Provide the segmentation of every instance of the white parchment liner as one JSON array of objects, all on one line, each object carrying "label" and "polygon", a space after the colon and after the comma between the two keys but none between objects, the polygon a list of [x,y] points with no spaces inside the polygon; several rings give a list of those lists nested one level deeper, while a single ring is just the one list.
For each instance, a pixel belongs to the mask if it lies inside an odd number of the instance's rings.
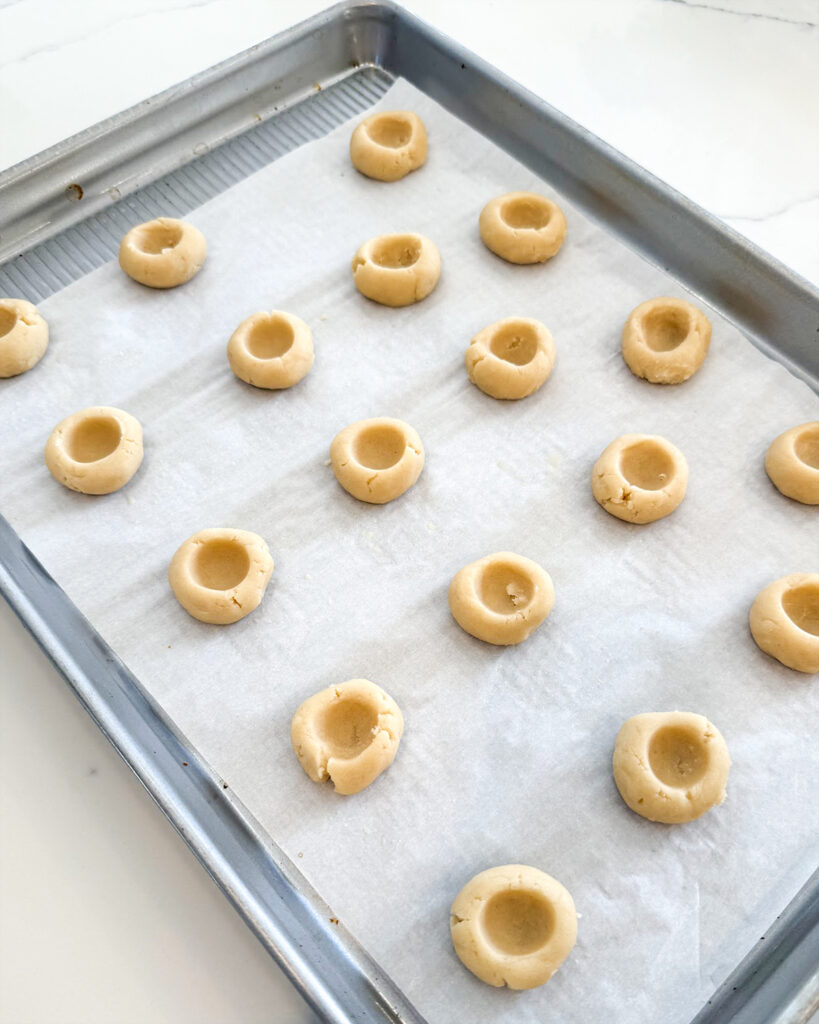
[{"label": "white parchment liner", "polygon": [[[817,683],[762,656],[747,633],[747,608],[762,585],[788,572],[818,569],[817,511],[779,496],[763,473],[764,450],[778,432],[819,415],[818,398],[715,314],[712,349],[700,373],[682,387],[655,387],[632,377],[619,354],[619,331],[629,311],[645,298],[686,291],[565,204],[569,236],[559,256],[544,266],[512,267],[487,252],[477,235],[478,212],[491,196],[514,189],[552,190],[523,167],[411,87],[398,82],[380,106],[415,109],[428,124],[429,163],[400,183],[385,185],[360,177],[348,163],[349,124],[281,159],[190,215],[211,246],[204,271],[174,292],[153,292],[127,279],[114,261],[42,303],[53,341],[40,367],[0,386],[0,508],[74,601],[432,1024],[688,1021],[806,879],[817,859]],[[463,969],[450,949],[447,908],[460,887],[478,870],[510,861],[536,865],[568,886],[582,915],[575,953],[545,989],[520,994],[486,988]],[[726,803],[692,825],[667,828],[638,818],[619,799],[609,771],[613,740],[622,721],[636,712],[680,708],[704,713],[722,729],[734,761]],[[404,709],[406,733],[393,768],[359,796],[344,799],[306,779],[289,746],[289,717],[306,695],[355,675],[380,683]],[[268,540],[277,567],[260,610],[233,627],[205,626],[186,616],[169,591],[165,572],[175,548],[196,529],[222,525],[257,531]],[[449,617],[446,593],[450,576],[467,561],[507,548],[538,560],[554,577],[557,605],[547,624],[519,648],[495,649],[465,635]],[[118,405],[138,417],[145,429],[146,462],[126,490],[106,498],[88,498],[62,489],[45,470],[41,450],[52,427],[67,414],[90,404]],[[674,516],[647,527],[630,526],[605,515],[590,496],[590,466],[612,438],[630,431],[662,433],[683,451],[692,471],[688,495]],[[417,486],[383,508],[361,505],[338,487],[327,463],[330,440],[348,422],[375,414],[406,418],[424,439],[428,462]],[[558,350],[555,373],[539,393],[521,402],[501,403],[481,394],[465,377],[463,351],[478,329],[505,315],[536,316],[552,330]],[[245,316],[270,307],[296,312],[315,332],[316,364],[306,379],[288,393],[261,392],[234,379],[225,356],[226,339]],[[420,306],[394,311],[366,301],[353,288],[349,262],[359,243],[376,233],[417,230],[436,240],[444,261],[440,287]]]}]

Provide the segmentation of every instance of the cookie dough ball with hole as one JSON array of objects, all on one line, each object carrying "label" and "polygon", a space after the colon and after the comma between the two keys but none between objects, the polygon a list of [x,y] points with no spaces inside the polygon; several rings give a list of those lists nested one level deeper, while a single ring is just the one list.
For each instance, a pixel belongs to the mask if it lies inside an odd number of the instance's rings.
[{"label": "cookie dough ball with hole", "polygon": [[772,482],[782,494],[804,504],[819,505],[819,421],[813,421],[789,429],[775,439],[768,449],[765,460],[765,469]]},{"label": "cookie dough ball with hole", "polygon": [[456,621],[467,633],[485,642],[503,646],[520,644],[549,616],[554,604],[554,588],[550,575],[535,562],[512,552],[503,551],[489,555],[467,565],[456,573],[449,586],[449,603],[451,612]]},{"label": "cookie dough ball with hole", "polygon": [[172,288],[187,282],[197,274],[205,262],[207,247],[204,235],[191,224],[174,218],[162,217],[133,227],[122,239],[119,254],[120,267],[133,279],[144,285],[157,289]]},{"label": "cookie dough ball with hole", "polygon": [[265,540],[254,532],[221,528],[211,528],[199,531],[186,540],[175,553],[169,566],[168,579],[173,592],[179,603],[192,617],[209,624],[231,624],[243,618],[256,609],[261,602],[273,571],[274,563]]},{"label": "cookie dough ball with hole", "polygon": [[423,300],[434,290],[440,278],[441,262],[438,250],[432,241],[418,233],[384,235],[373,238],[361,245],[352,261],[354,282],[358,290],[369,299],[389,307],[403,307]]},{"label": "cookie dough ball with hole", "polygon": [[710,321],[696,306],[680,298],[662,297],[645,301],[633,310],[624,326],[622,334],[622,352],[624,360],[635,375],[652,383],[677,384],[689,379],[701,366],[709,349],[712,329]]},{"label": "cookie dough ball with hole", "polygon": [[808,674],[819,673],[819,573],[795,573],[784,577],[768,585],[756,597],[750,611],[749,622],[752,635],[760,649],[789,668]]},{"label": "cookie dough ball with hole", "polygon": [[639,714],[627,720],[618,733],[613,756],[614,780],[624,801],[632,810],[649,820],[671,824],[692,821],[725,799],[725,788],[731,763],[726,744],[719,730],[700,714],[675,711],[671,712]]},{"label": "cookie dough ball with hole", "polygon": [[307,324],[298,317],[286,312],[275,310],[255,314],[242,321],[229,340],[227,352],[231,369],[238,378],[257,387],[267,389],[286,389],[299,382],[310,370],[314,361],[312,334]]},{"label": "cookie dough ball with hole", "polygon": [[304,702],[295,713],[291,725],[291,742],[302,768],[315,783],[331,780],[337,793],[350,796],[369,786],[394,761],[403,732],[403,717],[395,701],[379,687],[365,679],[353,679],[319,692]]},{"label": "cookie dough ball with hole", "polygon": [[616,439],[603,452],[595,464],[592,473],[592,491],[597,502],[610,514],[622,520],[637,524],[649,523],[669,515],[677,508],[685,496],[689,473],[687,463],[681,452],[669,441],[659,435],[627,434]]},{"label": "cookie dough ball with hole", "polygon": [[350,141],[350,155],[353,164],[358,171],[371,178],[387,182],[399,180],[424,164],[427,154],[427,136],[423,121],[415,114],[408,111],[386,111],[370,115],[355,128]]},{"label": "cookie dough ball with hole", "polygon": [[44,354],[49,343],[49,332],[47,323],[32,303],[22,299],[0,298],[0,378],[8,378],[24,373],[38,363]]},{"label": "cookie dough ball with hole", "polygon": [[466,352],[465,362],[469,379],[488,395],[498,399],[520,399],[532,394],[549,378],[555,361],[555,346],[551,334],[543,324],[536,319],[513,317],[498,321],[484,328],[472,340]]},{"label": "cookie dough ball with hole", "polygon": [[424,450],[420,437],[410,425],[398,419],[382,417],[357,421],[338,433],[331,444],[330,453],[331,464],[337,480],[346,491],[359,500],[375,504],[384,504],[400,496],[416,482],[424,466]]},{"label": "cookie dough ball with hole", "polygon": [[558,205],[543,196],[528,192],[512,192],[491,200],[482,210],[479,221],[481,239],[492,252],[508,262],[516,264],[532,264],[544,262],[556,255],[564,241],[567,229],[566,218]]},{"label": "cookie dough ball with hole", "polygon": [[54,428],[45,446],[45,463],[54,478],[69,489],[91,495],[101,495],[117,491],[130,481],[140,466],[143,458],[143,437],[141,425],[132,415],[113,407],[89,407],[67,417]]},{"label": "cookie dough ball with hole", "polygon": [[535,988],[547,982],[568,956],[575,944],[577,935],[577,915],[572,897],[566,888],[553,877],[533,867],[515,864],[488,869],[473,877],[457,895],[450,909],[450,932],[455,952],[465,967],[482,981],[493,986],[519,990]]}]

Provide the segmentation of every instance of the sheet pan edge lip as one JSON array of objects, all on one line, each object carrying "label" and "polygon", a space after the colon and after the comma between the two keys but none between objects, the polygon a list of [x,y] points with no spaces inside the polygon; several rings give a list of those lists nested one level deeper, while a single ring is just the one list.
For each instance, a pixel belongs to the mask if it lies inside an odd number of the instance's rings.
[{"label": "sheet pan edge lip", "polygon": [[[43,150],[0,171],[0,197],[4,189],[47,167],[91,146],[116,131],[127,129],[147,118],[154,118],[159,112],[187,94],[200,91],[205,87],[214,85],[235,71],[243,69],[249,61],[267,57],[291,46],[293,42],[322,28],[332,26],[344,11],[353,8],[370,6],[367,0],[341,0],[331,6],[235,54],[164,89],[57,142]],[[375,0],[375,6],[382,6],[382,0]]]}]

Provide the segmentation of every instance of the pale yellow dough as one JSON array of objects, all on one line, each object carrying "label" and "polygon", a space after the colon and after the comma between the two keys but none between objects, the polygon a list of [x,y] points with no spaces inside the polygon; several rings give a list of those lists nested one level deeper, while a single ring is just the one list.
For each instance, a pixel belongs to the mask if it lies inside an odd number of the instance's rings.
[{"label": "pale yellow dough", "polygon": [[379,687],[365,679],[353,679],[321,691],[308,699],[297,710],[291,722],[291,743],[302,767],[313,782],[332,781],[336,792],[343,795],[355,794],[370,785],[394,761],[403,732],[403,717],[395,701]]},{"label": "pale yellow dough", "polygon": [[283,311],[274,310],[254,314],[243,321],[235,330],[228,343],[227,353],[231,369],[238,378],[257,387],[267,389],[286,389],[299,382],[310,370],[314,361],[312,334],[307,324],[297,316]]},{"label": "pale yellow dough", "polygon": [[603,452],[593,467],[592,476],[592,492],[598,503],[608,512],[619,519],[638,524],[650,523],[671,514],[685,497],[689,473],[687,463],[681,451],[664,438],[656,435],[628,434],[615,439]]},{"label": "pale yellow dough", "polygon": [[266,543],[258,534],[249,531],[220,528],[200,530],[182,544],[174,555],[169,567],[168,578],[175,597],[191,616],[203,622],[222,625],[234,623],[254,611],[260,604],[273,571],[274,563]]},{"label": "pale yellow dough", "polygon": [[765,463],[766,472],[773,483],[782,494],[804,504],[819,505],[819,421],[812,421],[792,428],[779,435],[771,444],[766,454]]},{"label": "pale yellow dough", "polygon": [[100,495],[117,491],[130,481],[140,466],[143,458],[143,438],[141,425],[132,415],[113,407],[89,407],[67,417],[56,426],[49,437],[45,449],[46,466],[57,481],[72,490],[87,494]]},{"label": "pale yellow dough", "polygon": [[555,346],[550,331],[539,321],[531,318],[511,317],[493,323],[481,330],[472,340],[466,351],[465,362],[469,379],[488,395],[498,399],[520,399],[533,393],[549,378],[555,361]]},{"label": "pale yellow dough", "polygon": [[451,613],[459,625],[469,634],[485,642],[503,646],[521,643],[549,616],[554,604],[554,587],[550,576],[534,561],[511,552],[504,551],[491,554],[467,565],[454,576],[449,587],[449,602]]},{"label": "pale yellow dough", "polygon": [[505,986],[518,990],[535,988],[547,982],[569,955],[577,939],[577,913],[571,895],[565,887],[553,877],[533,867],[515,864],[490,868],[473,877],[458,894],[450,908],[450,930],[454,949],[464,966],[485,983],[498,987]]},{"label": "pale yellow dough", "polygon": [[371,178],[387,182],[399,180],[424,164],[427,154],[427,136],[423,121],[415,114],[408,111],[385,111],[370,115],[359,124],[352,133],[350,144],[350,154],[353,165],[363,174]]},{"label": "pale yellow dough", "polygon": [[660,297],[644,302],[634,309],[625,323],[622,334],[622,352],[624,360],[635,375],[652,383],[675,384],[687,380],[701,367],[709,348],[712,330],[710,322],[701,310],[685,300],[669,297]]},{"label": "pale yellow dough", "polygon": [[22,299],[0,298],[0,378],[8,378],[24,373],[39,362],[46,350],[49,340],[49,332],[47,323],[32,303]]},{"label": "pale yellow dough", "polygon": [[808,674],[819,673],[819,573],[793,573],[768,585],[758,594],[751,607],[749,618],[751,633],[760,649],[789,668]]},{"label": "pale yellow dough", "polygon": [[567,227],[565,216],[559,206],[543,196],[528,192],[512,192],[490,200],[482,210],[479,220],[480,235],[485,245],[494,253],[509,262],[516,264],[532,264],[544,262],[555,255],[562,245],[566,235]]},{"label": "pale yellow dough", "polygon": [[352,261],[354,282],[358,290],[370,300],[392,307],[403,307],[422,300],[434,290],[440,278],[441,262],[438,250],[434,243],[422,235],[411,233],[378,236],[371,239],[360,246]]},{"label": "pale yellow dough", "polygon": [[686,712],[640,713],[627,720],[618,733],[613,756],[614,780],[624,801],[633,811],[649,820],[671,824],[692,821],[725,799],[725,788],[731,763],[726,744],[719,730],[702,715]]},{"label": "pale yellow dough", "polygon": [[358,500],[375,504],[384,504],[400,496],[416,482],[424,466],[424,450],[420,437],[410,425],[398,419],[383,417],[357,421],[338,433],[331,444],[330,457],[333,471],[340,485]]},{"label": "pale yellow dough", "polygon": [[119,254],[119,263],[124,272],[141,284],[158,289],[172,288],[187,282],[197,274],[205,262],[207,247],[204,235],[191,224],[174,218],[161,217],[135,226],[122,239]]}]

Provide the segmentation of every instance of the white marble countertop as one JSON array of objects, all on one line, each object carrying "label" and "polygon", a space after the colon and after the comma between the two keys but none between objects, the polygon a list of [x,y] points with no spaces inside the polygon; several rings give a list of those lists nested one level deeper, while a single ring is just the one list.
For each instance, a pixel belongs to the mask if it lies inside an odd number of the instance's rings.
[{"label": "white marble countertop", "polygon": [[[5,605],[0,603],[0,944],[0,1020],[9,1024],[195,1022],[199,1024],[300,1024],[311,1019],[304,1005],[197,864]],[[406,7],[449,33],[727,222],[807,278],[819,283],[819,4],[812,0],[614,0],[407,0]],[[0,0],[0,169],[12,164],[322,9],[322,0],[128,0]]]}]

